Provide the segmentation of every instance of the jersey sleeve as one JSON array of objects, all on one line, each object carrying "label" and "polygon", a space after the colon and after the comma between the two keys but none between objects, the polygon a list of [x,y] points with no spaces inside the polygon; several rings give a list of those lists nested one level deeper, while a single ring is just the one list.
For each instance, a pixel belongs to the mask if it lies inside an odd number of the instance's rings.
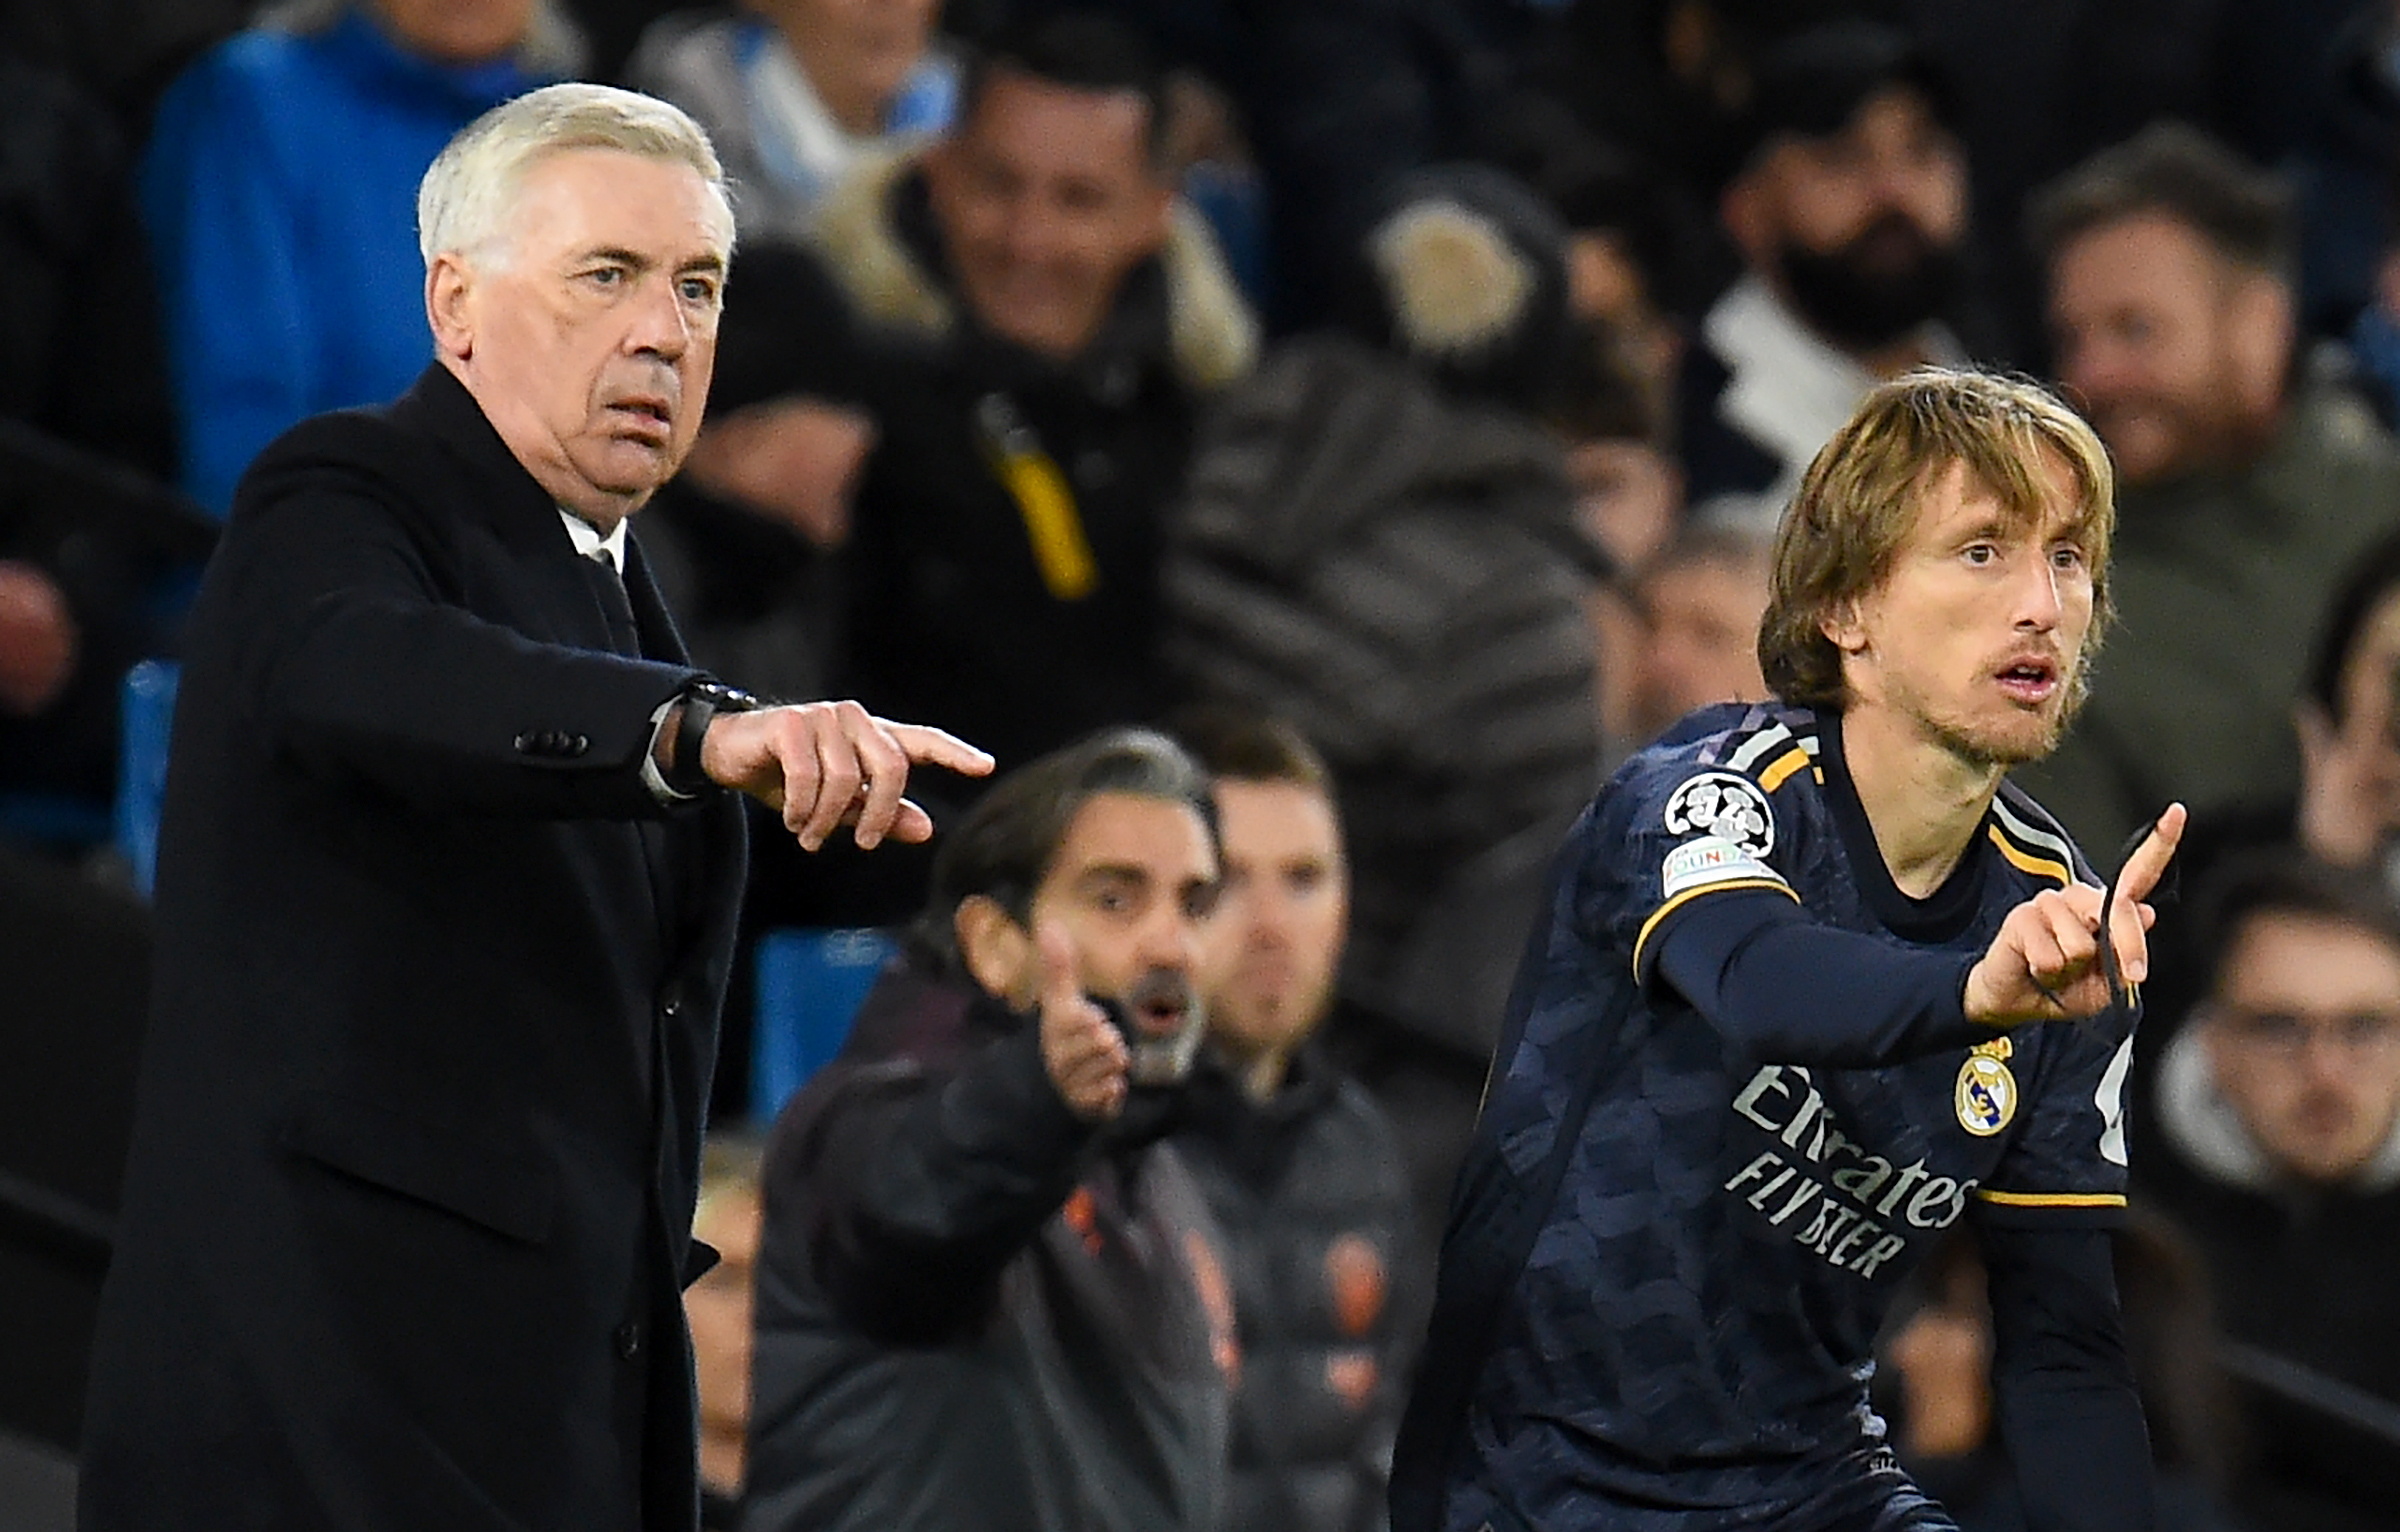
[{"label": "jersey sleeve", "polygon": [[2049,1023],[2031,1043],[2040,1052],[2027,1084],[2020,1125],[1992,1174],[1975,1193],[1978,1218],[1992,1225],[2055,1226],[2063,1223],[2111,1226],[2122,1221],[2126,1205],[2127,1151],[2123,1096],[2132,1058],[2132,1028],[2105,1015],[2087,1021]]},{"label": "jersey sleeve", "polygon": [[1698,765],[1678,754],[1635,762],[1604,798],[1589,842],[1585,922],[1626,958],[1639,982],[1649,982],[1664,936],[1687,912],[1713,897],[1739,891],[1766,891],[1799,902],[1789,874],[1792,834],[1779,820],[1769,791],[1751,776],[1719,766]]}]

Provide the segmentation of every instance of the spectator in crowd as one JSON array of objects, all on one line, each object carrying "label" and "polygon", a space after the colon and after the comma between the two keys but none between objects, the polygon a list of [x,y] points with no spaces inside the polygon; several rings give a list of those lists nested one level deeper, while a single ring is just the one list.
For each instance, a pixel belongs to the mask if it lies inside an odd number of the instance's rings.
[{"label": "spectator in crowd", "polygon": [[1392,1125],[1363,1088],[1344,1076],[1312,1041],[1329,1012],[1348,913],[1348,875],[1329,771],[1297,730],[1250,714],[1205,709],[1179,719],[1181,737],[1213,779],[1223,852],[1224,890],[1212,921],[1207,1043],[1190,1091],[1187,1127],[1175,1138],[1225,1236],[1240,1357],[1230,1453],[1230,1532],[1369,1532],[1384,1525],[1389,1454],[1408,1380],[1411,1334],[1430,1280],[1430,1252],[1413,1244],[1408,1183]]},{"label": "spectator in crowd", "polygon": [[712,1133],[704,1146],[692,1237],[715,1252],[717,1261],[684,1291],[684,1304],[691,1331],[699,1418],[699,1469],[703,1532],[730,1531],[739,1525],[748,1430],[755,1329],[755,1272],[761,1235],[760,1146],[748,1136]]},{"label": "spectator in crowd", "polygon": [[1758,632],[1769,598],[1769,544],[1747,530],[1702,528],[1688,530],[1641,573],[1637,591],[1644,632],[1636,663],[1634,731],[1644,744],[1688,713],[1713,702],[1763,701],[1770,697],[1758,665]]},{"label": "spectator in crowd", "polygon": [[[1594,689],[1603,767],[1609,770],[1639,745],[1636,692],[1646,634],[1635,578],[1675,538],[1683,520],[1682,473],[1671,451],[1663,396],[1654,392],[1615,322],[1586,317],[1578,320],[1570,344],[1561,394],[1545,412],[1547,423],[1563,443],[1577,520],[1612,567],[1587,590],[1584,601],[1598,667]],[[1585,236],[1569,231],[1569,305],[1579,284],[1576,245]]]},{"label": "spectator in crowd", "polygon": [[[1892,1382],[1883,1389],[1900,1459],[1913,1478],[1955,1518],[1963,1532],[2025,1532],[2025,1514],[1997,1427],[1992,1368],[1994,1338],[1986,1269],[1971,1237],[1945,1239],[1911,1281],[1918,1298],[1881,1347]],[[2186,1239],[2162,1219],[2137,1213],[2111,1235],[2128,1352],[2140,1393],[2157,1472],[2160,1532],[2232,1532],[2236,1525],[2223,1500],[2239,1438],[2229,1383],[2216,1354],[2220,1342],[2204,1267]]]},{"label": "spectator in crowd", "polygon": [[2400,870],[2390,863],[2395,836],[2400,836],[2400,531],[2373,543],[2352,566],[2332,597],[2295,714],[2302,763],[2301,790],[2296,803],[2281,805],[2286,834],[2319,859],[2335,866],[2372,869],[2400,894]]},{"label": "spectator in crowd", "polygon": [[[1660,168],[1579,128],[1566,110],[1536,94],[1521,93],[1494,138],[1487,160],[1518,176],[1558,214],[1567,232],[1568,311],[1591,332],[1612,395],[1624,396],[1617,408],[1641,422],[1634,434],[1664,444],[1671,432],[1676,380],[1687,341],[1673,314],[1690,295],[1696,277],[1720,241],[1712,229],[1685,215],[1679,197]],[[1722,280],[1705,289],[1711,297]]]},{"label": "spectator in crowd", "polygon": [[[2301,764],[2297,795],[2250,799],[2194,818],[2179,856],[2185,881],[2197,888],[2223,863],[2268,848],[2293,847],[2328,865],[2363,871],[2400,896],[2400,707],[2400,533],[2392,533],[2368,548],[2344,576],[2326,609],[2293,714]],[[2153,980],[2145,988],[2145,1050],[2137,1062],[2138,1077],[2147,1085],[2148,1067],[2202,991],[2209,955],[2198,949],[2195,911],[2188,904],[2165,907],[2151,937],[2158,959]]]},{"label": "spectator in crowd", "polygon": [[1348,835],[1355,902],[1331,1035],[1336,1051],[1410,1132],[1405,1140],[1422,1226],[1437,1229],[1472,1121],[1502,1004],[1557,836],[1591,795],[1598,768],[1593,642],[1582,600],[1608,562],[1578,524],[1561,445],[1541,416],[1565,363],[1563,234],[1552,214],[1518,184],[1487,168],[1438,166],[1401,181],[1362,253],[1351,330],[1292,340],[1221,406],[1197,455],[1169,555],[1166,585],[1177,674],[1200,695],[1289,718],[1327,755]]},{"label": "spectator in crowd", "polygon": [[913,698],[986,742],[1004,765],[1019,764],[1101,726],[1150,718],[1163,709],[1156,572],[1167,501],[1181,482],[1199,400],[1248,370],[1255,330],[1201,222],[1178,202],[1164,160],[1163,76],[1134,35],[1101,15],[1071,15],[1006,32],[969,62],[953,131],[923,151],[868,166],[833,194],[818,225],[815,274],[791,268],[813,257],[761,252],[728,319],[727,402],[745,406],[758,448],[822,425],[825,400],[861,405],[874,436],[858,476],[847,553],[846,676],[873,705]]},{"label": "spectator in crowd", "polygon": [[[1631,573],[1645,567],[1674,537],[1684,517],[1683,475],[1674,457],[1664,398],[1628,347],[1628,337],[1614,321],[1579,315],[1568,338],[1558,394],[1543,407],[1544,420],[1563,441],[1579,522],[1621,572]],[[1570,292],[1576,284],[1572,235],[1569,250]]]},{"label": "spectator in crowd", "polygon": [[1748,120],[1749,152],[1720,197],[1721,221],[1743,258],[1744,274],[1709,310],[1681,380],[1681,446],[1694,505],[1722,496],[1755,496],[1756,515],[1766,531],[1807,463],[1875,383],[1925,363],[1959,365],[1966,353],[1941,318],[1957,295],[1967,228],[1968,165],[1950,126],[1948,93],[1904,34],[1860,19],[1804,31],[1772,48],[1759,63]]},{"label": "spectator in crowd", "polygon": [[869,157],[908,137],[938,132],[948,125],[955,101],[956,73],[950,59],[929,47],[941,0],[893,0],[867,5],[854,0],[752,0],[742,13],[691,11],[670,14],[652,27],[628,67],[628,83],[680,104],[707,127],[738,189],[737,216],[744,239],[801,242],[823,197]]},{"label": "spectator in crowd", "polygon": [[388,401],[403,392],[426,364],[424,303],[411,210],[417,182],[444,144],[480,112],[547,80],[576,72],[572,33],[536,0],[307,0],[210,50],[179,77],[160,102],[140,171],[142,205],[159,271],[182,453],[181,487],[220,514],[254,454],[293,423],[327,410]]},{"label": "spectator in crowd", "polygon": [[78,852],[105,833],[116,778],[120,681],[130,664],[168,642],[171,624],[159,577],[205,557],[214,528],[160,484],[172,468],[172,434],[154,284],[137,225],[123,144],[107,111],[69,80],[10,56],[0,57],[0,137],[11,149],[0,163],[0,332],[14,361],[0,392],[0,671],[0,836]]},{"label": "spectator in crowd", "polygon": [[[1487,24],[1501,8],[1476,0],[1285,0],[1267,6],[1244,0],[1107,0],[1101,6],[1141,26],[1166,57],[1221,87],[1236,108],[1266,187],[1269,303],[1275,333],[1290,333],[1331,322],[1349,302],[1350,253],[1379,212],[1382,190],[1395,176],[1456,155],[1473,154],[1495,107],[1499,72]],[[1093,9],[1093,0],[986,0],[985,8],[1024,15]]]},{"label": "spectator in crowd", "polygon": [[1237,1362],[1226,1268],[1204,1198],[1166,1143],[1204,1020],[1198,985],[1205,923],[1220,880],[1214,811],[1205,774],[1172,742],[1142,731],[1110,731],[1022,767],[985,795],[939,847],[932,898],[903,959],[870,993],[841,1055],[784,1108],[766,1154],[747,1532],[1052,1532],[1202,1532],[1220,1525],[1229,1382]]},{"label": "spectator in crowd", "polygon": [[2376,882],[2288,855],[2227,865],[2216,884],[2203,951],[2214,959],[2205,1000],[2163,1059],[2156,1116],[2135,1164],[2139,1188],[2195,1237],[2215,1280],[2256,1458],[2238,1495],[2260,1532],[2341,1532],[2386,1527],[2400,1487],[2400,1436],[2360,1414],[2389,1418],[2400,1405],[2400,1313],[2390,1301],[2391,1274],[2400,1256],[2400,917]]},{"label": "spectator in crowd", "polygon": [[2033,222],[2046,254],[2060,379],[2086,410],[2116,460],[2124,488],[2112,588],[2121,626],[2093,670],[2090,702],[2057,755],[2028,771],[2025,782],[2085,844],[2111,848],[2171,798],[2205,811],[2244,798],[2290,796],[2298,786],[2298,760],[2287,720],[2303,676],[2313,618],[2352,559],[2400,520],[2400,452],[2361,401],[2297,361],[2287,200],[2278,185],[2188,129],[2161,125],[2093,159],[2048,190]]}]

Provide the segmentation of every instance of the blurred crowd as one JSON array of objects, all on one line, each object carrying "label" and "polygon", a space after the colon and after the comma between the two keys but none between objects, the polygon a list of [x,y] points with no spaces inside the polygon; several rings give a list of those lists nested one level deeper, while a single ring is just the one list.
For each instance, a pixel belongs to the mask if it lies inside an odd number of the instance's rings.
[{"label": "blurred crowd", "polygon": [[[745,1119],[748,1010],[730,1016],[703,1234],[726,1258],[691,1294],[716,1516],[774,1532],[956,1493],[1059,1505],[1026,1525],[1198,1525],[1219,1495],[1239,1528],[1378,1526],[1384,1468],[1456,1161],[1551,852],[1611,767],[1695,705],[1765,696],[1754,653],[1776,515],[1812,455],[1874,383],[1924,364],[2013,369],[2051,382],[2100,432],[2120,477],[2108,637],[2068,744],[2019,778],[2100,864],[2171,800],[2195,812],[2132,1079],[2137,1209],[2118,1267],[2173,1529],[2387,1528],[2400,1498],[2400,922],[2400,7],[2383,0],[763,0],[716,8],[601,0],[103,0],[8,8],[0,60],[0,325],[16,343],[0,401],[0,904],[27,1106],[0,1134],[9,1179],[111,1205],[148,932],[122,863],[129,667],[174,656],[178,615],[246,463],[303,417],[398,396],[429,361],[414,188],[440,146],[485,108],[554,78],[608,79],[672,99],[706,125],[735,184],[739,235],[707,428],[637,530],[699,664],[762,695],[845,698],[950,729],[998,757],[997,783],[914,783],[948,835],[867,858],[758,836],[745,926],[910,928],[841,1058],[776,1121]],[[1209,1018],[1174,1108],[1093,1163],[1044,1162],[1045,1103],[1021,1060],[975,1052],[981,1015],[1043,994],[1032,910],[1091,894],[1085,865],[1140,863],[1159,914],[1092,937],[1161,1011]],[[1922,1280],[1878,1382],[1902,1457],[1973,1532],[2018,1526],[1985,1381],[1992,1341],[1974,1249],[1963,1243]],[[1215,817],[1227,874],[1216,908],[1173,885],[1174,828],[1091,817],[1118,801]],[[73,1444],[72,1359],[28,1382],[0,1426]],[[1091,1328],[1144,1367],[1092,1377]]]}]

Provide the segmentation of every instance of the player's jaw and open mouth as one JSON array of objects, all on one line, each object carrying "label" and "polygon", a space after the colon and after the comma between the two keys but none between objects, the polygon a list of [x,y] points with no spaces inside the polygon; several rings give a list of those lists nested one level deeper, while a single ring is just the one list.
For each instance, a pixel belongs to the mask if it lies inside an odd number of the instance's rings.
[{"label": "player's jaw and open mouth", "polygon": [[2028,651],[2007,657],[1993,672],[1993,678],[2001,693],[2011,702],[2028,710],[2041,710],[2051,704],[2062,692],[2066,679],[2064,667],[2056,657],[2046,652]]}]

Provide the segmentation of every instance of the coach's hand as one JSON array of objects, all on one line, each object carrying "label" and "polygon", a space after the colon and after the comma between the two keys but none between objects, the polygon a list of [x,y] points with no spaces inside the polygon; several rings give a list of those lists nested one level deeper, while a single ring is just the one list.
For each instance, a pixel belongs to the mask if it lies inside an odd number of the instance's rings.
[{"label": "coach's hand", "polygon": [[[2108,980],[2099,954],[2102,890],[2079,884],[2060,890],[2047,890],[2011,910],[1987,952],[1969,973],[1963,998],[1968,1019],[1984,1025],[2006,1026],[2095,1015],[2111,1004]],[[2148,977],[2146,932],[2155,919],[2155,911],[2145,901],[2164,873],[2178,845],[2187,814],[2177,803],[2167,808],[2119,874],[2111,935],[2124,982],[2136,985]]]},{"label": "coach's hand", "polygon": [[1072,940],[1058,927],[1046,924],[1036,932],[1041,979],[1038,1022],[1043,1060],[1052,1083],[1071,1111],[1086,1122],[1099,1123],[1115,1118],[1123,1108],[1129,1088],[1130,1050],[1106,1013],[1085,994],[1076,976]]},{"label": "coach's hand", "polygon": [[749,794],[777,811],[803,848],[814,853],[837,826],[848,823],[860,848],[871,849],[889,835],[908,844],[927,840],[934,826],[923,808],[902,796],[911,764],[929,762],[973,777],[987,774],[995,764],[989,755],[939,729],[878,719],[854,702],[842,700],[719,714],[710,722],[701,741],[701,768],[713,782]]}]

